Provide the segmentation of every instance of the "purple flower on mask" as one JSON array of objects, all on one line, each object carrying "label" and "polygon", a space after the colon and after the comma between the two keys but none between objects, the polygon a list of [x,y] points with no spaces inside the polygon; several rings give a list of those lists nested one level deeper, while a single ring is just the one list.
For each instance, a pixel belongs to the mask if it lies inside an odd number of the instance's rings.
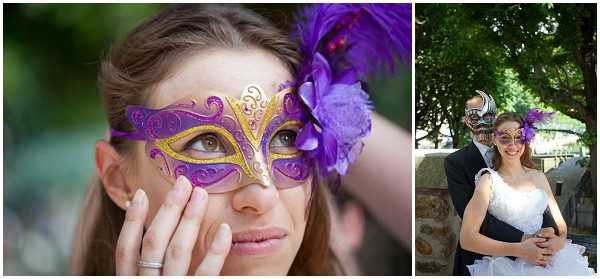
[{"label": "purple flower on mask", "polygon": [[312,119],[302,127],[296,139],[296,146],[304,151],[316,161],[321,176],[325,176],[334,171],[341,175],[347,174],[349,164],[355,161],[363,146],[361,139],[370,134],[371,124],[370,113],[372,108],[366,93],[362,88],[358,77],[365,79],[376,70],[381,74],[393,71],[398,58],[406,62],[410,62],[411,16],[411,4],[325,4],[311,5],[298,14],[295,33],[299,39],[299,51],[302,57],[302,62],[297,72],[298,93]]},{"label": "purple flower on mask", "polygon": [[536,127],[533,125],[536,123],[542,123],[550,118],[555,114],[552,112],[544,112],[536,108],[533,108],[528,110],[524,117],[522,126],[523,130],[523,141],[528,144],[532,142],[532,141],[535,136],[535,131]]},{"label": "purple flower on mask", "polygon": [[528,144],[531,143],[535,135],[535,129],[532,127],[526,122],[524,122],[522,126],[522,130],[523,142]]},{"label": "purple flower on mask", "polygon": [[312,62],[312,71],[304,82],[299,86],[299,95],[315,121],[309,122],[302,127],[296,140],[296,146],[307,153],[317,161],[320,169],[321,175],[325,176],[334,169],[339,175],[345,175],[349,164],[355,161],[363,146],[361,139],[367,136],[371,129],[371,120],[370,116],[371,108],[367,93],[362,90],[360,82],[356,80],[351,71],[345,73],[333,80],[331,70],[327,61],[320,53],[316,53]]}]

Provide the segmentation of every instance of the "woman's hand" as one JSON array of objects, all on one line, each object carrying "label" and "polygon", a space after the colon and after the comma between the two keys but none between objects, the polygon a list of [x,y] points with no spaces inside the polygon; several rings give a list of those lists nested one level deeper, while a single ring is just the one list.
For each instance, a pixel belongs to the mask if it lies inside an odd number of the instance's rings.
[{"label": "woman's hand", "polygon": [[545,266],[550,259],[552,255],[550,249],[538,247],[538,243],[544,242],[545,240],[544,238],[530,237],[519,243],[519,250],[518,257],[533,265]]},{"label": "woman's hand", "polygon": [[[115,258],[117,275],[187,275],[193,250],[199,233],[201,222],[206,211],[208,199],[206,191],[198,187],[193,188],[189,182],[184,176],[180,176],[173,187],[168,193],[163,204],[152,221],[145,234],[143,234],[145,221],[148,213],[149,203],[144,190],[138,189],[132,202],[128,204],[124,223],[118,239]],[[231,228],[226,224],[221,224],[211,245],[204,258],[195,272],[196,275],[218,275],[229,252],[231,245]],[[142,267],[138,267],[138,260],[146,262],[163,264],[161,269]]]},{"label": "woman's hand", "polygon": [[554,229],[552,228],[547,228],[549,230],[544,230],[545,228],[537,232],[536,236],[540,238],[544,238],[546,240],[543,242],[537,243],[538,247],[542,248],[546,248],[550,251],[551,255],[553,255],[558,251],[563,248],[564,244],[565,244],[566,238],[564,237],[558,236],[554,233]]}]

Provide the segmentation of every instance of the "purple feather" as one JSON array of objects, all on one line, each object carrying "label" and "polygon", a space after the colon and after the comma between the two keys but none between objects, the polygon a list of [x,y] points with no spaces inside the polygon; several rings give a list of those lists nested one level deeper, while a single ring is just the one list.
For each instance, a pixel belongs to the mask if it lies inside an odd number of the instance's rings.
[{"label": "purple feather", "polygon": [[296,26],[296,32],[300,39],[300,50],[305,62],[305,66],[300,72],[300,81],[304,81],[306,76],[310,74],[310,64],[305,61],[311,61],[317,52],[321,53],[329,62],[332,68],[334,80],[338,79],[342,72],[353,69],[362,77],[366,77],[371,72],[379,69],[383,66],[387,66],[390,71],[394,71],[395,59],[399,58],[409,66],[411,60],[411,48],[412,30],[411,19],[412,13],[410,4],[320,4],[309,6],[300,13],[298,22]]},{"label": "purple feather", "polygon": [[334,171],[341,175],[346,175],[350,164],[354,162],[362,149],[362,139],[370,134],[371,128],[371,103],[358,78],[367,78],[371,72],[384,68],[392,72],[398,59],[410,64],[412,31],[411,19],[412,13],[411,4],[316,4],[308,7],[300,13],[296,27],[296,33],[300,41],[300,52],[303,62],[298,74],[299,95],[312,117],[313,121],[305,124],[296,140],[296,146],[305,152],[317,162],[321,175],[325,176]]},{"label": "purple feather", "polygon": [[551,118],[554,114],[554,112],[544,112],[540,110],[537,108],[533,108],[528,110],[525,116],[524,121],[529,123],[531,125],[535,123],[542,123],[546,121]]}]

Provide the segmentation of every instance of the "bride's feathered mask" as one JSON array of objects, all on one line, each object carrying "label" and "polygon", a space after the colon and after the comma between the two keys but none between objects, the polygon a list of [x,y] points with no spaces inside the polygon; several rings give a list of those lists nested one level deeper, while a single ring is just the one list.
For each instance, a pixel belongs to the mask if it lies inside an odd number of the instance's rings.
[{"label": "bride's feathered mask", "polygon": [[555,112],[544,112],[536,108],[532,108],[528,110],[523,118],[523,122],[521,126],[521,129],[524,143],[529,144],[532,142],[535,136],[536,130],[535,123],[543,123],[548,120],[552,118]]},{"label": "bride's feathered mask", "polygon": [[334,171],[341,175],[346,175],[349,164],[355,161],[363,146],[362,139],[369,135],[371,128],[371,103],[361,81],[366,79],[367,75],[375,70],[387,70],[392,73],[398,58],[410,63],[411,37],[411,4],[316,4],[308,7],[299,14],[296,24],[296,33],[300,40],[300,52],[303,62],[299,70],[297,78],[299,96],[309,113],[311,120],[302,127],[296,140],[296,147],[315,160],[321,176],[326,176]]},{"label": "bride's feathered mask", "polygon": [[202,96],[190,96],[160,109],[151,109],[139,106],[128,106],[125,114],[136,131],[122,131],[111,129],[111,136],[146,141],[146,152],[164,176],[170,180],[182,175],[186,176],[195,187],[203,187],[210,193],[227,192],[251,183],[280,188],[288,188],[304,184],[315,162],[321,176],[327,176],[334,171],[342,175],[346,174],[348,165],[354,161],[362,149],[362,140],[371,130],[371,106],[367,95],[359,80],[374,70],[384,67],[391,72],[398,57],[409,63],[411,46],[411,4],[316,4],[308,7],[299,14],[294,35],[299,37],[302,60],[297,77],[297,84],[285,84],[280,91],[269,99],[258,85],[247,85],[239,99],[226,96],[220,92],[208,92]]}]

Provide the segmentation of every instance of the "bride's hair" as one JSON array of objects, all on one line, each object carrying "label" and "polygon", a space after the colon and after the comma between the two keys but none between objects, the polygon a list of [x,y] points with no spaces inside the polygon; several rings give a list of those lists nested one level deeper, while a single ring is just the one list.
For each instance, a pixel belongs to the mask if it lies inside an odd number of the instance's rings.
[{"label": "bride's hair", "polygon": [[[194,52],[213,47],[221,48],[242,48],[252,46],[265,49],[280,59],[292,73],[300,62],[295,44],[291,40],[262,17],[237,5],[174,5],[149,18],[131,32],[119,46],[112,49],[101,65],[99,75],[99,90],[103,99],[109,126],[115,129],[125,131],[133,129],[125,116],[124,109],[128,105],[145,103],[153,87],[167,76],[178,63]],[[95,174],[89,186],[79,216],[79,221],[76,227],[70,263],[70,273],[77,275],[115,275],[115,250],[118,237],[124,220],[125,212],[115,205],[106,193],[99,178]],[[307,209],[308,213],[306,229],[302,243],[289,271],[288,275],[335,275],[344,273],[337,258],[329,246],[330,224],[325,190],[316,177],[313,181],[311,198]],[[132,141],[112,137],[109,143],[131,164],[136,164],[131,159],[134,145]]]},{"label": "bride's hair", "polygon": [[[499,115],[495,120],[493,126],[494,130],[497,130],[499,126],[506,122],[517,122],[521,127],[523,124],[523,120],[521,116],[514,112],[506,112]],[[529,144],[525,143],[525,149],[523,153],[520,158],[521,165],[531,169],[539,169],[535,163],[532,159],[531,154],[532,153]],[[497,170],[501,167],[502,159],[498,149],[496,145],[494,145],[494,154],[492,158],[492,165],[493,169]]]}]

